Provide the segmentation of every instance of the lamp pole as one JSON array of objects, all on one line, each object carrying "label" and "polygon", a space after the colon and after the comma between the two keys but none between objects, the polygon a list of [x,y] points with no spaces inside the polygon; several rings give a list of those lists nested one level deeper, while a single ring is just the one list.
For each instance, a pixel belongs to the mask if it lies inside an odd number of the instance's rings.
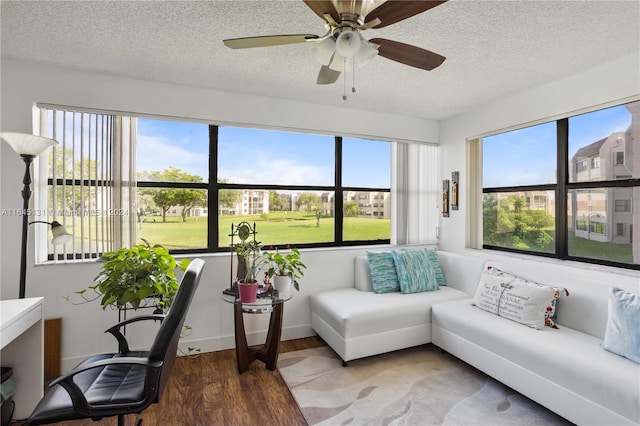
[{"label": "lamp pole", "polygon": [[21,157],[25,164],[25,173],[23,179],[23,183],[24,185],[22,191],[23,204],[22,217],[22,232],[21,251],[20,270],[19,293],[19,298],[21,299],[25,298],[26,288],[26,269],[27,247],[27,238],[29,222],[29,217],[28,213],[29,209],[29,201],[32,195],[31,186],[32,181],[30,171],[30,167],[35,156],[26,154],[22,154]]},{"label": "lamp pole", "polygon": [[7,142],[16,153],[21,157],[25,164],[25,172],[23,180],[24,185],[22,191],[23,204],[22,217],[22,233],[21,250],[20,271],[19,294],[20,299],[25,298],[26,286],[27,237],[29,222],[29,201],[32,195],[31,186],[32,181],[30,172],[30,168],[34,158],[42,153],[49,148],[59,143],[52,139],[24,133],[2,132],[0,138]]}]

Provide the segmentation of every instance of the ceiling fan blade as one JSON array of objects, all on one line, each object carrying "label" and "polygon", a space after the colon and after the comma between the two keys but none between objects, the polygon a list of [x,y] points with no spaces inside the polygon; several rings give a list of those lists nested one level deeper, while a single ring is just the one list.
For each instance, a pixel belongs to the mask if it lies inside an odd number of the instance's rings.
[{"label": "ceiling fan blade", "polygon": [[271,46],[291,44],[301,43],[314,41],[320,38],[319,36],[311,34],[295,34],[291,35],[283,35],[263,36],[229,39],[223,40],[223,42],[228,48],[239,49]]},{"label": "ceiling fan blade", "polygon": [[446,2],[448,0],[436,1],[416,1],[394,0],[389,0],[379,6],[366,16],[365,21],[365,25],[379,17],[381,23],[373,27],[375,28],[381,28],[393,24],[424,12]]},{"label": "ceiling fan blade", "polygon": [[316,84],[322,85],[331,84],[335,83],[338,79],[341,73],[332,69],[325,65],[321,67],[320,71],[317,78]]},{"label": "ceiling fan blade", "polygon": [[368,41],[380,46],[378,50],[379,55],[397,62],[425,70],[432,70],[442,64],[446,58],[445,57],[430,51],[410,45],[395,41],[379,38],[375,38]]},{"label": "ceiling fan blade", "polygon": [[333,18],[335,22],[340,22],[341,18],[333,2],[329,0],[303,0],[306,5],[317,15],[322,19],[325,20],[325,14],[329,14]]}]

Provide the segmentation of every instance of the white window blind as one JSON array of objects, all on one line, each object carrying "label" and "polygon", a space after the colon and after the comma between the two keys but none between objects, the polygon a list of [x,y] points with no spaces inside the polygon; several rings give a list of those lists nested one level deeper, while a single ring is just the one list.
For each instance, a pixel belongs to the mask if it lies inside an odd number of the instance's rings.
[{"label": "white window blind", "polygon": [[38,250],[37,261],[51,260],[66,261],[93,259],[108,251],[131,245],[135,230],[135,151],[136,119],[109,114],[48,108],[40,108],[40,134],[58,141],[59,145],[49,150],[46,167],[39,169],[46,173],[46,179],[40,179],[41,195],[37,198],[41,205],[36,210],[50,222],[55,220],[64,225],[74,236],[73,240],[61,247],[47,243],[41,231],[36,237]]}]

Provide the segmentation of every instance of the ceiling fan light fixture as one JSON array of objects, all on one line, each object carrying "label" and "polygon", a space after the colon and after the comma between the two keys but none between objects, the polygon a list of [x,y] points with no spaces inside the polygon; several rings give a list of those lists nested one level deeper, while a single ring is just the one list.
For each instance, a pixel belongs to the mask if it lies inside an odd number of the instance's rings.
[{"label": "ceiling fan light fixture", "polygon": [[356,61],[359,67],[363,67],[364,66],[377,56],[378,52],[379,45],[369,42],[363,38],[360,49],[356,56]]},{"label": "ceiling fan light fixture", "polygon": [[342,31],[336,40],[336,52],[342,56],[346,58],[350,58],[354,56],[359,52],[362,43],[360,34],[356,31],[352,29],[347,28]]},{"label": "ceiling fan light fixture", "polygon": [[332,37],[328,37],[323,40],[315,44],[312,48],[312,52],[317,62],[321,65],[328,65],[331,61],[332,56],[335,51],[335,41]]},{"label": "ceiling fan light fixture", "polygon": [[329,64],[329,68],[335,71],[342,72],[350,72],[352,68],[351,65],[351,58],[346,58],[342,56],[337,52],[333,56],[333,58]]}]

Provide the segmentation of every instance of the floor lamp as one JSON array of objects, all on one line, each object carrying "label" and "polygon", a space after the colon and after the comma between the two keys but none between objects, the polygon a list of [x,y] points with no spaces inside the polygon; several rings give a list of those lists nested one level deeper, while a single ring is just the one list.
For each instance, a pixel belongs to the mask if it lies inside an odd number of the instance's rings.
[{"label": "floor lamp", "polygon": [[[26,270],[27,248],[27,240],[29,221],[29,201],[32,195],[31,186],[32,181],[30,171],[30,167],[34,158],[53,146],[59,143],[55,140],[29,134],[4,132],[0,136],[0,137],[8,143],[12,148],[23,160],[25,164],[25,173],[23,179],[23,183],[22,196],[23,200],[22,221],[22,231],[20,273],[19,299],[25,298],[26,288]],[[50,223],[41,221],[35,221],[31,223],[45,223],[51,225],[53,236],[52,244],[63,244],[72,239],[72,235],[67,232],[61,224],[55,221]]]}]

